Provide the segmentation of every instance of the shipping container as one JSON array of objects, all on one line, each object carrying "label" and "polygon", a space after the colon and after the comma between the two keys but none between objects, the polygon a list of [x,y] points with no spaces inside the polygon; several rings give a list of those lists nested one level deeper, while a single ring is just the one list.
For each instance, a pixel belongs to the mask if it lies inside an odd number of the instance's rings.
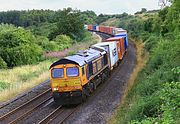
[{"label": "shipping container", "polygon": [[106,33],[109,34],[110,34],[110,27],[106,27]]},{"label": "shipping container", "polygon": [[115,32],[116,27],[115,29],[115,27],[110,27],[110,35],[114,36]]},{"label": "shipping container", "polygon": [[127,31],[121,28],[116,28],[115,31],[115,37],[125,37],[125,43],[124,41],[125,47],[126,50],[128,46],[128,36]]},{"label": "shipping container", "polygon": [[88,25],[84,25],[84,29],[88,30]]},{"label": "shipping container", "polygon": [[96,31],[96,25],[93,25],[92,30],[95,31]]},{"label": "shipping container", "polygon": [[113,37],[108,39],[105,41],[110,42],[116,42],[117,49],[118,53],[118,57],[121,61],[122,60],[125,53],[125,37]]},{"label": "shipping container", "polygon": [[93,26],[92,25],[88,25],[88,30],[92,31],[93,30]]},{"label": "shipping container", "polygon": [[106,26],[105,28],[105,32],[106,34],[110,34],[110,27]]},{"label": "shipping container", "polygon": [[112,70],[114,66],[116,66],[118,62],[119,58],[118,60],[118,54],[117,49],[116,42],[101,42],[103,43],[98,43],[94,45],[93,46],[93,47],[97,46],[105,48],[106,52],[107,51],[109,58],[109,65],[111,69]]},{"label": "shipping container", "polygon": [[114,27],[112,32],[112,36],[116,36],[115,35],[116,28]]},{"label": "shipping container", "polygon": [[96,26],[96,31],[99,31],[99,26]]},{"label": "shipping container", "polygon": [[103,33],[105,33],[105,26],[99,26],[99,31]]}]

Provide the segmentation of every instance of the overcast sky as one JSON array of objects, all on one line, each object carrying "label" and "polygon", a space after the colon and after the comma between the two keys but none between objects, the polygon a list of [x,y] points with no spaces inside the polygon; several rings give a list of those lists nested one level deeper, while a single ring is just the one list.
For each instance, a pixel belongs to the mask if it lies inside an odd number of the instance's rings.
[{"label": "overcast sky", "polygon": [[101,14],[99,13],[108,14],[116,14],[126,12],[132,14],[140,10],[142,9],[140,8],[146,8],[149,10],[156,9],[160,9],[159,5],[158,7],[158,1],[160,0],[0,0],[0,11],[15,10],[42,9],[47,9],[56,10],[64,8],[71,7],[74,9],[79,9],[83,11],[86,10],[92,10],[96,12],[96,14]]}]

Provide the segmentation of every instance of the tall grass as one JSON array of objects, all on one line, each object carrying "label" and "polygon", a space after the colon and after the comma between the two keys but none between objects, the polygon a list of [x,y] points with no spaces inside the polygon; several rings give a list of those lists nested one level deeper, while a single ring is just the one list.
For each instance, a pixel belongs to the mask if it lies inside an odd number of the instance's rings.
[{"label": "tall grass", "polygon": [[[146,63],[148,60],[149,56],[148,52],[144,50],[144,43],[140,42],[141,41],[137,42],[135,42],[132,38],[131,41],[136,44],[136,59],[137,57],[136,62],[137,62],[132,74],[131,74],[130,78],[128,82],[128,84],[121,99],[121,103],[119,104],[123,104],[126,105],[127,103],[126,97],[127,97],[129,92],[130,92],[134,85],[138,74],[146,64]],[[123,119],[126,117],[123,117],[127,115],[123,114],[122,113],[124,113],[123,108],[122,108],[118,108],[118,109],[114,114],[112,118],[112,119],[109,120],[109,123],[121,123],[119,124],[123,123]],[[121,110],[122,114],[121,112],[120,114],[119,109],[122,109]],[[127,106],[129,107],[132,105]],[[135,99],[137,98],[132,98]]]},{"label": "tall grass", "polygon": [[19,93],[20,93],[30,88],[31,88],[40,83],[43,81],[47,80],[49,76],[49,72],[48,71],[49,67],[52,62],[53,61],[48,60],[43,62],[42,62],[36,65],[27,65],[19,67],[16,67],[12,69],[0,70],[0,92],[1,90],[0,96],[0,100],[1,102],[13,97]]},{"label": "tall grass", "polygon": [[126,87],[124,95],[123,94],[121,102],[123,105],[123,101],[124,102],[126,97],[128,94],[128,93],[132,88],[135,82],[136,78],[138,75],[138,74],[142,69],[145,65],[148,60],[149,56],[149,53],[148,52],[144,50],[144,43],[140,42],[136,42],[131,39],[131,41],[133,41],[136,45],[136,58],[137,58],[136,62],[137,62],[132,74],[131,73],[130,80],[129,78],[127,89]]}]

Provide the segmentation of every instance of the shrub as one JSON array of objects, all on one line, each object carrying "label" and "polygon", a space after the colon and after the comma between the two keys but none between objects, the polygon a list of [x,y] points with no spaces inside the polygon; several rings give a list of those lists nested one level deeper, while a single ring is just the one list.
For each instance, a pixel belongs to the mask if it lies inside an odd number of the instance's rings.
[{"label": "shrub", "polygon": [[[31,32],[26,30],[22,28],[15,28],[15,27],[10,30],[8,29],[3,29],[4,30],[0,32],[0,55],[5,62],[6,62],[9,67],[17,66],[27,64],[31,64],[36,62],[40,60],[41,59],[42,51],[41,47],[39,47],[35,41],[36,41],[35,37],[33,36]],[[2,28],[2,26],[0,27]]]},{"label": "shrub", "polygon": [[7,67],[7,65],[5,61],[0,57],[0,69],[8,68]]},{"label": "shrub", "polygon": [[59,51],[60,49],[59,50],[59,46],[56,42],[52,41],[48,41],[50,42],[45,42],[47,43],[43,44],[42,48],[43,47],[46,52],[51,51]]},{"label": "shrub", "polygon": [[159,40],[159,37],[154,35],[151,36],[145,40],[144,39],[145,43],[145,48],[147,51],[151,51],[152,49],[152,48],[156,47],[157,44]]},{"label": "shrub", "polygon": [[0,81],[0,91],[9,87],[10,87],[10,83],[8,83]]},{"label": "shrub", "polygon": [[59,51],[59,47],[57,43],[53,41],[48,41],[50,40],[46,37],[42,36],[37,36],[36,40],[37,39],[38,46],[39,45],[42,47],[45,52],[52,51]]},{"label": "shrub", "polygon": [[0,52],[0,57],[1,55],[3,59],[4,57],[4,61],[7,63],[8,67],[12,67],[22,65],[35,63],[40,60],[40,56],[42,55],[42,50],[39,46],[35,45],[30,45],[32,46],[26,45],[22,45],[17,47],[11,48],[1,49]]},{"label": "shrub", "polygon": [[69,36],[63,35],[60,35],[56,36],[56,37],[53,41],[57,43],[59,47],[59,50],[63,50],[70,47],[74,42]]}]

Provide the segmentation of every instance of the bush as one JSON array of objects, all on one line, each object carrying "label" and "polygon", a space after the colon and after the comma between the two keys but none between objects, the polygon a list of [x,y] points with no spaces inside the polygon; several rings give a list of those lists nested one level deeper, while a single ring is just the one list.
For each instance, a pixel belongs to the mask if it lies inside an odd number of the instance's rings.
[{"label": "bush", "polygon": [[[137,21],[134,20],[134,22],[128,24],[128,28],[133,36],[136,38],[145,40],[145,48],[150,52],[149,56],[149,60],[143,70],[139,73],[137,78],[133,87],[129,92],[126,99],[124,103],[118,111],[116,119],[118,123],[127,124],[127,123],[136,124],[175,124],[180,122],[179,118],[180,118],[179,108],[180,104],[180,78],[179,74],[180,70],[180,63],[179,65],[180,60],[179,56],[180,52],[179,45],[180,47],[179,37],[180,39],[179,20],[180,16],[179,11],[179,7],[180,3],[179,0],[173,0],[171,6],[166,8],[162,10],[157,14],[153,15],[153,20],[140,19],[145,22],[144,28],[145,29],[141,30],[141,26],[136,25]],[[150,33],[151,37],[147,38],[148,35],[142,36],[143,35],[138,36],[138,34],[144,34],[145,31]]]},{"label": "bush", "polygon": [[63,50],[70,47],[74,42],[69,36],[63,35],[60,35],[56,36],[56,37],[53,41],[58,44],[59,48],[59,50]]},{"label": "bush", "polygon": [[159,37],[154,35],[151,36],[145,40],[144,39],[145,43],[145,48],[147,51],[151,51],[152,48],[156,47],[157,44],[159,40]]},{"label": "bush", "polygon": [[43,44],[42,48],[43,47],[46,52],[51,51],[59,51],[60,49],[59,50],[59,46],[56,42],[52,41],[48,41],[50,42],[45,42],[47,43]]},{"label": "bush", "polygon": [[0,92],[2,90],[10,87],[10,83],[2,82],[0,80]]},{"label": "bush", "polygon": [[41,59],[40,56],[42,55],[42,51],[41,47],[40,47],[36,45],[30,45],[32,46],[26,45],[22,45],[17,47],[11,48],[1,49],[0,52],[0,57],[1,55],[3,59],[4,57],[4,62],[5,60],[8,66],[9,67],[20,66],[18,65],[32,64],[37,62]]},{"label": "bush", "polygon": [[117,117],[117,121],[120,121],[120,123],[146,124],[147,123],[168,123],[166,124],[173,123],[177,123],[180,116],[178,112],[179,111],[178,107],[180,103],[178,99],[179,95],[179,76],[180,72],[179,61],[180,61],[179,56],[180,51],[179,47],[180,43],[178,39],[174,40],[175,41],[164,40],[153,35],[145,42],[148,43],[156,41],[153,45],[150,51],[150,57],[148,62],[145,68],[139,74],[135,84],[132,89],[129,93],[126,100],[126,104],[122,105],[120,109],[120,113]]},{"label": "bush", "polygon": [[[16,27],[9,29],[4,28],[3,31],[0,32],[0,55],[5,62],[7,63],[8,67],[19,66],[19,65],[30,64],[34,63],[40,60],[41,59],[42,51],[41,47],[39,47],[35,41],[36,41],[35,37],[33,36],[31,32],[26,30],[22,28],[14,28]],[[3,26],[2,24],[0,28],[4,27]],[[7,28],[7,25],[6,26]]]},{"label": "bush", "polygon": [[7,67],[7,65],[5,61],[0,57],[0,69],[8,68]]},{"label": "bush", "polygon": [[57,43],[53,41],[48,41],[50,40],[46,37],[42,36],[37,36],[36,40],[37,39],[38,46],[39,45],[44,49],[42,50],[46,52],[53,51],[59,51],[59,47]]}]

